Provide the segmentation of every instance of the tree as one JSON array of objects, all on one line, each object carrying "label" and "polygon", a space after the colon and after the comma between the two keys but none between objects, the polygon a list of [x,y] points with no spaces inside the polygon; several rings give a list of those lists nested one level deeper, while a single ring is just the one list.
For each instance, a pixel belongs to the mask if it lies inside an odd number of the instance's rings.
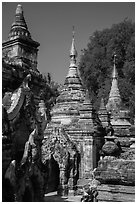
[{"label": "tree", "polygon": [[52,120],[51,119],[51,117],[50,112],[53,106],[54,106],[56,102],[56,98],[58,97],[59,93],[58,88],[59,90],[59,84],[53,81],[52,77],[50,73],[46,74],[43,74],[43,79],[44,77],[46,84],[45,82],[45,87],[42,89],[41,94],[42,98],[44,99],[45,105],[47,109],[47,111],[46,112],[48,121]]},{"label": "tree", "polygon": [[87,44],[87,48],[82,51],[83,54],[81,55],[79,67],[80,73],[84,83],[84,86],[88,89],[96,109],[100,108],[99,107],[100,101],[103,96],[105,102],[107,102],[111,85],[111,77],[113,66],[113,56],[115,51],[117,56],[116,63],[119,78],[118,82],[121,95],[123,101],[123,105],[128,108],[131,112],[131,121],[135,120],[134,119],[134,98],[135,92],[134,94],[135,80],[135,27],[134,23],[126,19],[122,22],[117,24],[112,25],[112,27],[108,29],[105,29],[101,31],[95,31],[89,39],[89,43]]}]

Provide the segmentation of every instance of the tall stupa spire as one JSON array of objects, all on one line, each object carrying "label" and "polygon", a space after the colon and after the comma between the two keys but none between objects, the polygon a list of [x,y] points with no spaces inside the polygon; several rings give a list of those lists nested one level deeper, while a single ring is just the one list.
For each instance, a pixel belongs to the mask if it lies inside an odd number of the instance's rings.
[{"label": "tall stupa spire", "polygon": [[116,67],[116,54],[114,54],[114,63],[112,75],[112,84],[110,93],[109,98],[117,98],[118,100],[122,100],[121,99],[118,87],[118,75]]},{"label": "tall stupa spire", "polygon": [[117,111],[119,108],[121,104],[121,97],[119,92],[118,83],[118,75],[116,67],[116,54],[114,54],[114,64],[112,74],[112,83],[110,92],[108,102],[106,106],[108,111],[112,112],[113,111]]},{"label": "tall stupa spire", "polygon": [[112,75],[112,79],[118,79],[118,75],[116,67],[116,54],[114,54],[114,65]]},{"label": "tall stupa spire", "polygon": [[74,38],[75,32],[74,27],[73,25],[72,34],[72,43],[70,51],[70,60],[71,58],[70,63],[71,66],[71,63],[74,64],[76,63],[77,53],[77,51],[75,47],[75,36]]},{"label": "tall stupa spire", "polygon": [[81,84],[81,80],[78,73],[78,69],[76,64],[77,52],[75,45],[75,39],[74,35],[75,35],[74,27],[73,25],[72,34],[72,42],[70,50],[70,64],[68,73],[66,77],[65,82],[64,84],[69,86],[70,87],[81,87],[82,83]]},{"label": "tall stupa spire", "polygon": [[75,46],[74,32],[74,28],[73,26],[72,35],[72,42],[69,54],[70,58],[70,63],[68,73],[65,79],[65,81],[64,86],[56,100],[56,104],[53,108],[51,112],[51,117],[52,117],[51,121],[57,123],[66,124],[70,124],[73,120],[74,119],[78,119],[79,117],[79,110],[81,106],[83,103],[85,96],[84,89],[79,75],[78,70],[76,63],[77,52]]}]

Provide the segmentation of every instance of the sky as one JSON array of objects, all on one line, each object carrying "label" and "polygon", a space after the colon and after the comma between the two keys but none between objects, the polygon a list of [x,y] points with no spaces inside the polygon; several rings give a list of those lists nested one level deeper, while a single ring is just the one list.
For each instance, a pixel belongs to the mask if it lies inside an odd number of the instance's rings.
[{"label": "sky", "polygon": [[89,37],[97,30],[102,30],[105,28],[110,28],[114,24],[118,23],[122,21],[126,18],[131,19],[134,23],[135,19],[135,2],[2,2],[2,41],[7,40],[8,36],[11,26],[14,21],[15,12],[17,7],[18,3],[22,5],[25,19],[33,40],[39,42],[40,44],[38,55],[38,70],[42,73],[46,73],[50,72],[52,76],[53,80],[59,83],[64,83],[65,77],[67,74],[69,67],[69,53],[71,45],[72,37],[72,27],[75,26],[75,42],[76,48],[78,53],[77,64],[78,65],[80,59],[81,51],[86,48],[89,41]]}]

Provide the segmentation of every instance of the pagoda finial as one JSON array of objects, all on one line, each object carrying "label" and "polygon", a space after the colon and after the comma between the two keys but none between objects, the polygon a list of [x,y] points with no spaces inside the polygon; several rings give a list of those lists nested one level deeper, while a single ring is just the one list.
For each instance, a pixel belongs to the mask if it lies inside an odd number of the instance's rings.
[{"label": "pagoda finial", "polygon": [[74,26],[73,24],[72,31],[72,37],[74,40],[75,30]]},{"label": "pagoda finial", "polygon": [[116,68],[116,58],[117,56],[115,52],[114,54],[114,65],[112,75],[112,79],[118,78],[118,74]]},{"label": "pagoda finial", "polygon": [[116,56],[117,56],[115,52],[114,53],[114,65],[116,62]]},{"label": "pagoda finial", "polygon": [[22,5],[20,4],[18,4],[16,10],[16,14],[23,14],[23,12]]},{"label": "pagoda finial", "polygon": [[80,79],[77,66],[76,63],[77,52],[75,47],[74,36],[75,32],[74,29],[74,25],[72,28],[72,43],[70,51],[70,61],[69,70],[65,80],[65,85],[69,85],[69,87],[80,87],[78,88],[82,87],[81,79]]},{"label": "pagoda finial", "polygon": [[118,86],[118,74],[117,72],[115,62],[116,64],[116,55],[114,52],[114,65],[112,75],[112,83],[110,92],[108,102],[106,106],[106,107],[108,111],[112,111],[113,109],[113,111],[118,109],[119,108],[121,103],[121,99]]},{"label": "pagoda finial", "polygon": [[77,52],[75,46],[75,42],[74,33],[75,35],[74,25],[72,28],[72,43],[70,51],[70,57],[74,59],[77,57]]}]

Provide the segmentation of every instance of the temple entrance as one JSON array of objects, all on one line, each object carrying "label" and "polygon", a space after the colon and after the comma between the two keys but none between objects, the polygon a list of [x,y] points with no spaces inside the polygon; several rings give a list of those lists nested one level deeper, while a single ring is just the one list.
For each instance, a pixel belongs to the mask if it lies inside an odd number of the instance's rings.
[{"label": "temple entrance", "polygon": [[46,190],[45,194],[46,193],[57,191],[59,183],[60,179],[59,181],[59,176],[60,172],[58,163],[57,162],[53,157],[52,155],[51,158],[49,161],[49,176],[47,185]]},{"label": "temple entrance", "polygon": [[22,202],[31,202],[33,199],[33,191],[30,187],[29,185],[28,187],[26,187],[22,200]]},{"label": "temple entrance", "polygon": [[70,140],[69,136],[65,131],[63,128],[59,128],[55,130],[54,129],[51,135],[45,140],[43,141],[42,150],[42,162],[46,165],[48,166],[48,174],[49,174],[45,192],[46,193],[57,191],[58,195],[63,196],[68,195],[70,188],[75,193],[76,189],[77,181],[79,177],[79,153],[77,149],[75,144]]}]

